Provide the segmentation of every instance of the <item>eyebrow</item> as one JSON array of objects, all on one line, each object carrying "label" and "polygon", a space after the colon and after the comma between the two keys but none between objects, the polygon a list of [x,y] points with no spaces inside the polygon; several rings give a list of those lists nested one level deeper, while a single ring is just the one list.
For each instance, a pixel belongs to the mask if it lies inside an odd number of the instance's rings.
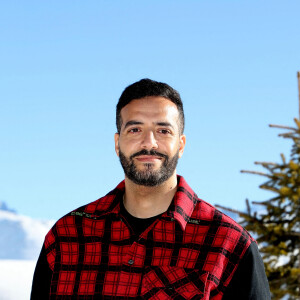
[{"label": "eyebrow", "polygon": [[130,126],[133,125],[139,125],[143,124],[143,122],[132,120],[130,121],[129,121],[125,124],[124,129],[125,129]]},{"label": "eyebrow", "polygon": [[[130,126],[135,125],[140,125],[144,124],[143,122],[134,120],[131,120],[129,121],[125,124],[124,129],[125,129]],[[157,124],[155,125],[161,126],[174,128],[172,124],[168,122],[158,122],[154,124]]]},{"label": "eyebrow", "polygon": [[167,127],[169,127],[174,128],[172,124],[168,122],[157,122],[156,125]]}]

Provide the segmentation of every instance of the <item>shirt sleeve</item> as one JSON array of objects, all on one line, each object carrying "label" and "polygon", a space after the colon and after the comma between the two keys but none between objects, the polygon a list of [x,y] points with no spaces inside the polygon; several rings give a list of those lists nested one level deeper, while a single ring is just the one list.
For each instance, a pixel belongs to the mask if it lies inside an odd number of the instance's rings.
[{"label": "shirt sleeve", "polygon": [[37,262],[34,274],[30,299],[33,300],[49,299],[50,290],[50,286],[52,277],[52,270],[51,270],[47,260],[46,250],[44,244]]},{"label": "shirt sleeve", "polygon": [[262,259],[259,253],[258,248],[255,242],[252,242],[247,250],[232,279],[224,293],[223,300],[233,300],[237,299],[250,300],[269,300],[271,299],[268,280],[266,276]]}]

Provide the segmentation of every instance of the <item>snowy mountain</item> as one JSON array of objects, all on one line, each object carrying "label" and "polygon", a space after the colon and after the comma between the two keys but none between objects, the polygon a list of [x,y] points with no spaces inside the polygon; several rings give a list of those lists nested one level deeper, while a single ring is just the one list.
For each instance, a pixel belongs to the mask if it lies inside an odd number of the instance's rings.
[{"label": "snowy mountain", "polygon": [[13,260],[0,260],[0,300],[26,300],[30,299],[31,288],[33,275],[36,263],[36,261],[30,260]]},{"label": "snowy mountain", "polygon": [[55,221],[45,221],[33,219],[29,217],[17,214],[14,210],[10,209],[4,202],[0,202],[0,300],[28,300],[30,296],[31,287],[34,270],[38,256],[40,252],[45,235],[53,225]]},{"label": "snowy mountain", "polygon": [[33,219],[29,217],[17,214],[14,210],[8,208],[4,202],[0,202],[0,259],[19,259],[36,260],[40,252],[44,237],[54,223],[54,221],[45,221]]}]

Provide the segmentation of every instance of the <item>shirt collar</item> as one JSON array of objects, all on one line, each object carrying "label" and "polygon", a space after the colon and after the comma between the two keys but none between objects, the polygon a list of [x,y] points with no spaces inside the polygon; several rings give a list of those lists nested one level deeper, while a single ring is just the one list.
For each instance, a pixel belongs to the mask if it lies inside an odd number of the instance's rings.
[{"label": "shirt collar", "polygon": [[177,190],[174,197],[172,202],[167,212],[168,215],[172,217],[180,223],[182,229],[184,230],[188,221],[189,221],[196,205],[199,201],[198,197],[190,187],[182,176],[178,175],[177,176],[178,183]]},{"label": "shirt collar", "polygon": [[[177,190],[174,197],[172,202],[166,213],[161,216],[168,216],[175,219],[180,224],[182,229],[184,230],[188,221],[191,217],[195,207],[199,199],[192,189],[188,185],[183,177],[177,174]],[[111,213],[116,214],[120,214],[120,202],[123,196],[125,189],[125,180],[119,183],[115,189],[110,192],[105,196],[94,202],[94,213],[98,215],[101,214],[109,214]]]}]

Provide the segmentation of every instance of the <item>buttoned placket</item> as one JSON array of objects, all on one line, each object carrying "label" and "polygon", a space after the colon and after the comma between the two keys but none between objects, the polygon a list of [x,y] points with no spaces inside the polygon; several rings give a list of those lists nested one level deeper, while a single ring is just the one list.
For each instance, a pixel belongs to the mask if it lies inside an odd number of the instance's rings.
[{"label": "buttoned placket", "polygon": [[[136,259],[140,258],[138,257],[143,257],[143,262],[139,263],[138,263],[137,267],[144,268],[145,253],[141,252],[143,246],[138,242],[142,239],[146,239],[146,235],[147,235],[149,231],[153,230],[153,229],[158,222],[160,222],[160,219],[157,219],[144,232],[134,240],[130,247],[126,256],[123,261],[121,270],[119,278],[119,280],[124,286],[124,284],[128,278],[125,274],[127,273],[128,275],[128,267],[129,267],[131,271],[131,267],[135,267],[136,263]],[[134,234],[133,231],[122,216],[120,216],[120,220],[125,224],[132,234]],[[117,294],[120,294],[122,287],[123,289],[122,285],[118,285],[117,288]],[[141,287],[141,286],[143,279],[142,272],[141,274],[139,286]],[[132,271],[133,274],[136,271]],[[130,282],[128,282],[128,285],[130,285]],[[143,250],[146,251],[146,249]],[[139,246],[141,245],[142,247]]]},{"label": "buttoned placket", "polygon": [[[135,239],[130,247],[127,255],[123,262],[123,265],[127,263],[129,266],[133,266],[135,263],[135,258],[138,256],[144,256],[143,253],[138,253],[139,245],[140,245],[139,242],[142,238],[146,238],[145,235],[146,230],[147,232],[147,233],[154,228],[155,224],[160,221],[159,219],[157,220],[155,220],[153,224],[151,224],[149,228],[148,228],[143,232]],[[127,226],[130,232],[134,235],[132,228],[130,227],[122,216],[120,216],[120,220]]]}]

